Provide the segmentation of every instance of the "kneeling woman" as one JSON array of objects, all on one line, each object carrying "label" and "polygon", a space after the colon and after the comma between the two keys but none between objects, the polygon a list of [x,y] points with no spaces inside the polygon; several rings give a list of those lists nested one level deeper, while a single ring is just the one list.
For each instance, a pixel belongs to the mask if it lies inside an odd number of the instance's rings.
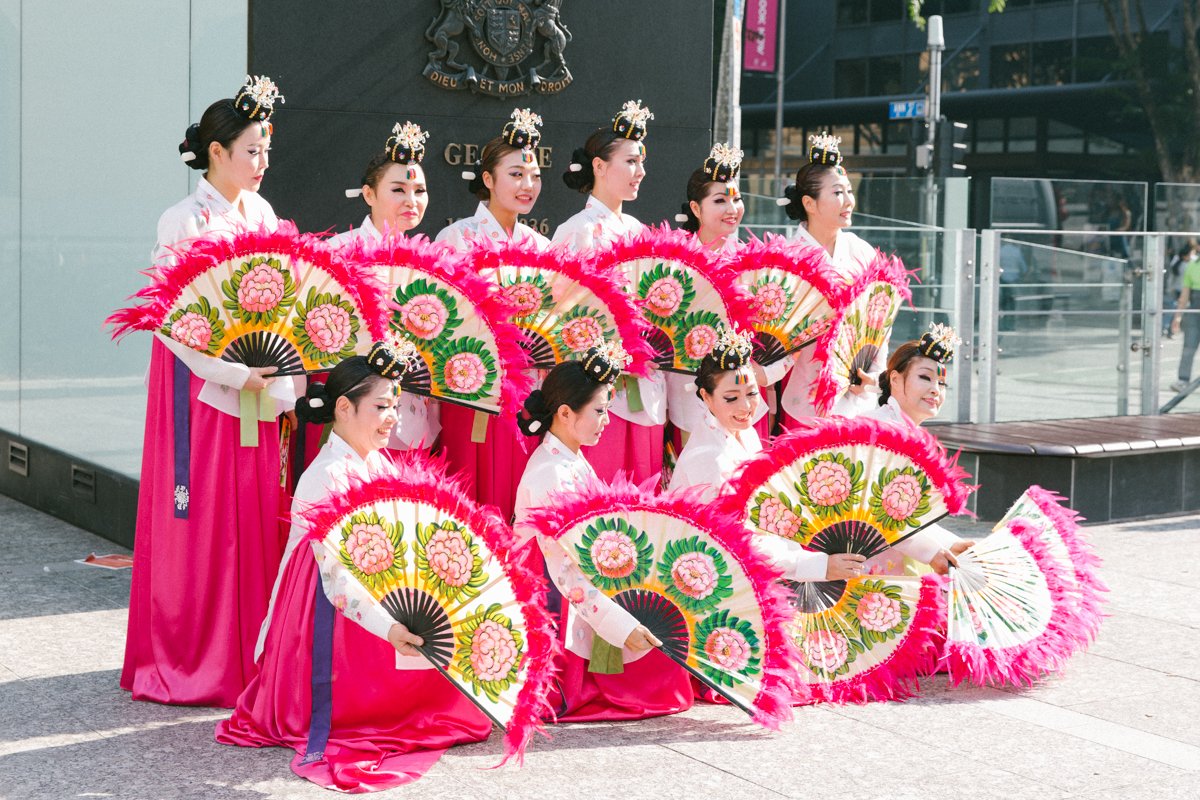
[{"label": "kneeling woman", "polygon": [[[551,595],[551,612],[558,615],[565,646],[558,682],[558,696],[549,698],[558,722],[639,719],[681,712],[692,706],[692,693],[687,673],[658,652],[650,652],[662,644],[628,612],[590,583],[559,543],[537,535],[546,570],[558,592]],[[612,384],[620,374],[623,360],[593,347],[580,361],[564,361],[549,372],[542,386],[528,397],[520,422],[523,433],[543,437],[540,446],[533,452],[522,476],[516,496],[516,530],[518,537],[532,537],[536,533],[525,526],[531,510],[545,504],[551,493],[568,491],[599,479],[579,448],[597,444],[607,424]],[[527,544],[529,560],[538,558],[532,544]]]},{"label": "kneeling woman", "polygon": [[393,469],[382,451],[396,422],[396,381],[404,370],[384,345],[376,344],[367,358],[353,356],[336,366],[326,383],[313,385],[296,410],[315,423],[332,422],[332,432],[317,457],[299,481],[292,508],[293,522],[283,563],[260,638],[257,675],[241,695],[231,718],[217,725],[216,741],[237,746],[287,746],[298,752],[292,763],[293,772],[326,788],[352,792],[381,790],[416,780],[451,746],[487,739],[491,722],[410,646],[423,643],[390,617],[338,562],[301,543],[305,533],[304,512],[355,480]]}]

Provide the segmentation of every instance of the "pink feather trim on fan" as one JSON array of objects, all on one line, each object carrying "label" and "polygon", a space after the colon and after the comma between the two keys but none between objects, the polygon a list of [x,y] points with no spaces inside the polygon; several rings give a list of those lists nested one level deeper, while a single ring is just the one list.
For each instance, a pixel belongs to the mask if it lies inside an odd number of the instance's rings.
[{"label": "pink feather trim on fan", "polygon": [[735,472],[721,501],[727,513],[743,516],[754,493],[778,472],[815,451],[851,445],[872,445],[909,458],[927,475],[944,500],[948,513],[959,514],[964,512],[968,498],[975,487],[963,482],[971,476],[957,464],[957,458],[949,456],[936,439],[921,429],[909,429],[867,418],[814,418],[775,439],[771,447],[745,463]]},{"label": "pink feather trim on fan", "polygon": [[1110,590],[1098,573],[1103,562],[1083,536],[1078,522],[1083,518],[1064,504],[1066,500],[1059,495],[1034,484],[1025,493],[1051,521],[1068,550],[1078,585],[1079,603],[1077,626],[1073,631],[1076,635],[1078,648],[1083,649],[1095,639],[1105,614],[1103,608],[1106,603],[1105,594]]},{"label": "pink feather trim on fan", "polygon": [[833,365],[830,356],[837,339],[837,332],[848,310],[849,304],[873,283],[887,283],[895,287],[902,300],[911,304],[912,296],[909,282],[916,272],[906,270],[899,258],[876,249],[876,257],[855,280],[842,296],[844,307],[835,316],[828,330],[818,338],[814,347],[813,359],[822,367],[809,389],[814,408],[823,416],[827,415],[838,398],[838,385],[833,376]]},{"label": "pink feather trim on fan", "polygon": [[161,326],[166,315],[185,288],[197,277],[218,264],[251,254],[277,252],[312,264],[330,276],[352,297],[372,338],[377,341],[385,337],[389,313],[384,298],[384,286],[371,275],[353,269],[319,237],[309,234],[300,234],[294,223],[282,219],[275,230],[261,228],[233,235],[219,234],[198,238],[172,249],[177,256],[174,264],[146,270],[152,282],[132,296],[143,303],[115,312],[104,321],[113,328],[112,338],[117,339],[134,330],[156,331]]},{"label": "pink feather trim on fan", "polygon": [[643,377],[648,375],[655,354],[646,342],[645,335],[651,327],[641,314],[628,293],[624,290],[625,278],[615,267],[601,265],[565,248],[536,248],[531,243],[519,244],[510,243],[498,244],[488,239],[480,239],[466,255],[477,274],[486,269],[495,269],[502,265],[531,267],[561,274],[592,292],[611,312],[623,348],[633,359],[628,372]]},{"label": "pink feather trim on fan", "polygon": [[786,627],[793,615],[787,592],[778,581],[781,576],[768,559],[753,548],[751,536],[738,517],[726,514],[701,499],[706,486],[695,486],[660,495],[630,482],[619,473],[611,485],[596,482],[550,495],[545,506],[531,510],[527,523],[549,539],[557,540],[578,523],[592,516],[645,510],[675,517],[704,532],[733,559],[737,562],[751,583],[762,615],[764,630],[768,639],[764,647],[762,686],[754,702],[756,722],[773,729],[791,718],[792,701],[798,690],[795,667],[798,657]]},{"label": "pink feather trim on fan", "polygon": [[382,501],[399,499],[428,504],[464,523],[500,561],[520,603],[528,637],[528,658],[525,681],[504,736],[505,754],[501,765],[514,758],[523,763],[524,750],[535,732],[545,733],[542,720],[554,715],[547,699],[554,682],[554,660],[560,649],[553,621],[545,609],[546,587],[544,579],[525,567],[513,549],[516,543],[512,532],[493,508],[470,500],[460,477],[448,475],[443,460],[433,461],[417,451],[397,458],[396,471],[362,480],[353,478],[345,491],[337,492],[305,512],[306,540],[319,542],[333,526],[357,509]]},{"label": "pink feather trim on fan", "polygon": [[906,700],[916,695],[920,690],[919,678],[933,673],[939,661],[939,647],[943,639],[942,627],[946,616],[945,595],[940,577],[925,574],[921,579],[920,593],[908,632],[904,640],[886,659],[870,669],[851,678],[830,683],[805,684],[796,699],[796,704],[805,705],[821,702],[840,704]]},{"label": "pink feather trim on fan", "polygon": [[500,414],[506,425],[516,434],[515,419],[525,400],[534,387],[532,378],[526,373],[529,368],[528,359],[520,344],[520,331],[510,320],[514,308],[494,282],[474,272],[466,258],[452,249],[431,242],[423,236],[406,237],[390,236],[377,243],[365,242],[356,244],[345,251],[347,262],[368,273],[375,266],[405,266],[431,276],[450,285],[474,305],[477,318],[492,332],[499,353],[503,378],[500,399]]},{"label": "pink feather trim on fan", "polygon": [[777,269],[797,276],[808,282],[829,300],[831,306],[837,309],[844,305],[849,296],[851,288],[829,261],[827,252],[819,246],[792,240],[776,234],[765,233],[761,240],[755,237],[748,239],[733,257],[732,267],[739,275],[744,272],[761,269]]},{"label": "pink feather trim on fan", "polygon": [[1045,631],[1021,645],[1001,649],[983,647],[972,643],[947,640],[942,659],[953,685],[957,686],[965,681],[982,686],[1030,686],[1044,674],[1057,671],[1075,650],[1074,605],[1071,599],[1070,578],[1039,537],[1036,527],[1021,519],[1010,522],[1009,529],[1037,564],[1045,579],[1049,592],[1052,609]]},{"label": "pink feather trim on fan", "polygon": [[606,268],[619,268],[623,264],[643,258],[656,258],[681,262],[712,284],[724,302],[732,326],[749,331],[753,326],[753,301],[749,293],[738,281],[738,275],[728,258],[715,254],[702,245],[696,235],[685,230],[672,229],[665,222],[659,226],[647,226],[640,232],[619,239],[607,247],[593,250],[592,261]]}]

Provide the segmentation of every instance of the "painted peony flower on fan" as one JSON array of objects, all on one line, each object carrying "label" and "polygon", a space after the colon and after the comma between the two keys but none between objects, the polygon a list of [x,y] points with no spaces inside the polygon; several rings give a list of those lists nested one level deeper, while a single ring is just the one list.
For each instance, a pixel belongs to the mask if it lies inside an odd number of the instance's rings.
[{"label": "painted peony flower on fan", "polygon": [[449,315],[446,306],[436,295],[429,294],[415,296],[402,305],[399,311],[399,315],[406,329],[415,336],[424,339],[433,339],[440,335],[445,326]]},{"label": "painted peony flower on fan", "polygon": [[315,347],[323,353],[339,353],[351,337],[353,329],[351,317],[347,311],[337,304],[328,303],[320,305],[309,311],[304,323],[304,329]]},{"label": "painted peony flower on fan", "polygon": [[286,284],[283,274],[279,270],[263,262],[252,267],[241,279],[237,292],[237,298],[240,305],[245,309],[252,312],[261,313],[270,311],[276,307],[284,296]]},{"label": "painted peony flower on fan", "polygon": [[603,339],[603,330],[600,324],[594,317],[587,316],[576,318],[568,322],[562,327],[561,336],[563,342],[570,351],[577,353],[583,352],[600,343]]},{"label": "painted peony flower on fan", "polygon": [[709,325],[698,325],[686,334],[684,340],[684,350],[689,358],[697,360],[702,359],[711,352],[719,337],[717,331]]},{"label": "painted peony flower on fan", "polygon": [[802,519],[779,499],[775,497],[767,497],[760,503],[758,525],[763,530],[790,539],[794,539],[802,529]]},{"label": "painted peony flower on fan", "polygon": [[677,588],[686,595],[698,600],[709,597],[716,588],[719,576],[712,558],[708,554],[697,552],[690,552],[681,556],[672,564],[671,575]]},{"label": "painted peony flower on fan", "polygon": [[869,592],[859,600],[855,613],[860,624],[864,629],[879,632],[885,632],[897,627],[902,621],[900,602],[881,592]]},{"label": "painted peony flower on fan", "polygon": [[465,586],[471,579],[474,558],[469,546],[459,531],[440,527],[425,545],[425,556],[432,571],[446,584],[453,587]]},{"label": "painted peony flower on fan", "polygon": [[843,635],[835,631],[821,630],[813,630],[805,634],[801,647],[805,659],[812,668],[828,673],[833,673],[840,669],[847,661],[849,654],[848,639]]},{"label": "painted peony flower on fan", "polygon": [[827,507],[836,506],[846,501],[852,491],[853,483],[848,469],[840,463],[822,460],[812,467],[806,475],[808,495],[815,504]]},{"label": "painted peony flower on fan", "polygon": [[444,371],[445,385],[453,392],[458,394],[469,395],[479,391],[486,382],[488,375],[487,370],[481,358],[474,353],[465,352],[456,354],[447,360]]},{"label": "painted peony flower on fan", "polygon": [[491,682],[499,681],[508,677],[520,654],[520,650],[509,628],[492,619],[485,619],[476,630],[472,638],[470,660],[476,676],[480,681]]},{"label": "painted peony flower on fan", "polygon": [[383,526],[377,523],[355,523],[346,537],[344,544],[344,549],[357,569],[366,575],[373,575],[387,570],[392,566],[395,555],[393,543]]},{"label": "painted peony flower on fan", "polygon": [[189,347],[203,352],[208,349],[213,334],[211,322],[204,316],[195,312],[187,312],[170,325],[170,336],[175,340]]},{"label": "painted peony flower on fan", "polygon": [[733,672],[741,672],[746,668],[753,654],[752,648],[743,634],[733,628],[721,627],[713,630],[706,639],[704,645],[704,650],[707,656],[716,664],[726,670]]},{"label": "painted peony flower on fan", "polygon": [[627,535],[617,530],[607,530],[600,533],[592,544],[591,551],[593,562],[600,574],[610,578],[623,578],[632,574],[637,564],[637,550],[633,540]]},{"label": "painted peony flower on fan", "polygon": [[677,311],[683,299],[684,291],[679,281],[673,275],[657,279],[649,288],[646,294],[646,305],[653,314],[664,318],[669,317]]},{"label": "painted peony flower on fan", "polygon": [[899,474],[885,485],[881,492],[881,505],[885,513],[894,520],[901,521],[910,517],[920,504],[923,496],[922,488],[917,478],[910,474]]}]

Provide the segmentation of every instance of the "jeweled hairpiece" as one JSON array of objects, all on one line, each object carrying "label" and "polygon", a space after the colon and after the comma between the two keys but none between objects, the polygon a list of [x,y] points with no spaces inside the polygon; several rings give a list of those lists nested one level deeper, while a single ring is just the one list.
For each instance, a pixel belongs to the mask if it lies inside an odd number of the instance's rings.
[{"label": "jeweled hairpiece", "polygon": [[811,134],[809,138],[809,160],[814,163],[825,165],[839,166],[843,160],[840,151],[841,137],[831,135],[827,133]]},{"label": "jeweled hairpiece", "polygon": [[956,347],[963,341],[957,335],[953,328],[947,325],[937,323],[930,326],[930,330],[923,334],[917,345],[918,353],[941,364],[947,364],[952,361]]},{"label": "jeweled hairpiece", "polygon": [[407,120],[403,125],[396,123],[393,128],[391,136],[386,140],[385,149],[392,161],[407,165],[421,162],[425,155],[425,141],[429,138],[429,134],[421,129],[418,125]]},{"label": "jeweled hairpiece", "polygon": [[251,121],[267,121],[273,113],[273,107],[276,102],[283,104],[285,100],[275,83],[267,76],[251,76],[247,75],[244,84],[234,99],[234,108]]},{"label": "jeweled hairpiece", "polygon": [[624,369],[631,363],[632,359],[626,352],[619,342],[606,340],[590,348],[584,355],[581,362],[587,376],[598,383],[613,384]]},{"label": "jeweled hairpiece", "polygon": [[501,136],[508,145],[526,150],[531,150],[540,144],[541,134],[538,128],[544,123],[540,116],[529,109],[524,109],[517,109],[512,112],[510,121],[506,122],[502,130]]},{"label": "jeweled hairpiece", "polygon": [[646,126],[648,121],[655,118],[649,109],[641,106],[640,101],[629,100],[625,103],[622,108],[613,118],[613,131],[628,139],[640,142],[647,134]]},{"label": "jeweled hairpiece", "polygon": [[733,180],[738,175],[744,154],[741,149],[736,149],[725,143],[715,143],[712,148],[703,168],[712,181],[721,182],[727,182]]},{"label": "jeweled hairpiece", "polygon": [[403,377],[407,372],[420,357],[417,348],[412,342],[397,336],[389,336],[386,341],[374,343],[368,353],[367,362],[371,370],[388,380],[397,380]]},{"label": "jeweled hairpiece", "polygon": [[750,334],[726,327],[722,330],[709,355],[721,370],[734,370],[745,366],[749,363],[753,348]]}]

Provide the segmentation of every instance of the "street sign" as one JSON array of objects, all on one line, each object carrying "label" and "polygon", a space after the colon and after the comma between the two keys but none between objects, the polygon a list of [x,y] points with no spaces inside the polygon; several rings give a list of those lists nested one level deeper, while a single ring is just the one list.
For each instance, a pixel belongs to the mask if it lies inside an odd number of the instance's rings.
[{"label": "street sign", "polygon": [[924,118],[926,105],[924,99],[912,99],[901,101],[889,102],[888,113],[888,119],[893,120]]}]

